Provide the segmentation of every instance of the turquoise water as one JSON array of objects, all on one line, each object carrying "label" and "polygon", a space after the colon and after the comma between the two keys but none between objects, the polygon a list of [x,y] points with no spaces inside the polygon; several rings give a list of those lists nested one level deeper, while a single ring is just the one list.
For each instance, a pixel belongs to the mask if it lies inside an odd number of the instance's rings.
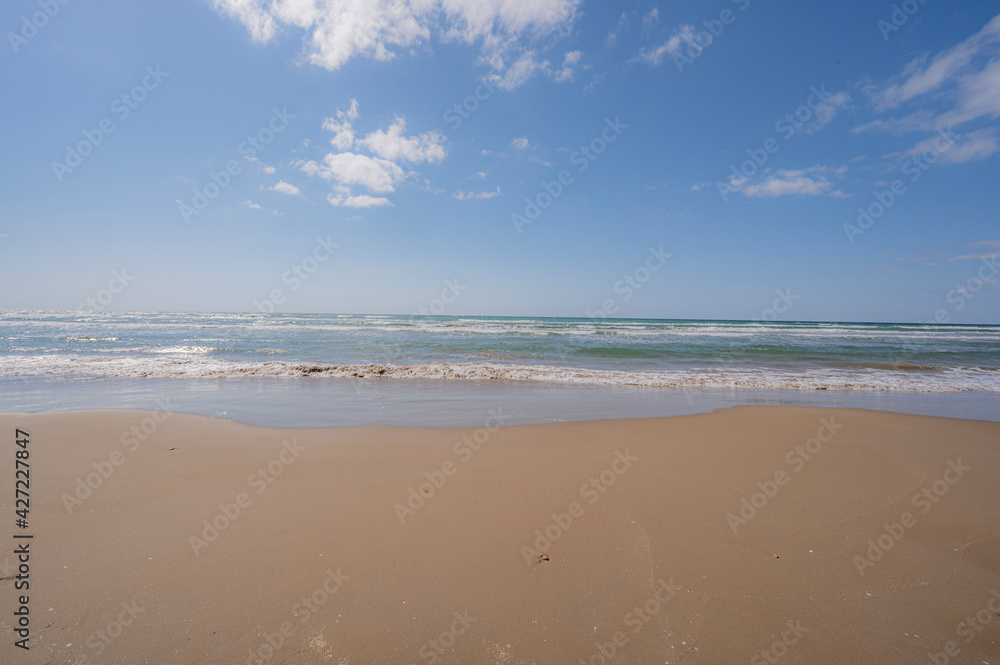
[{"label": "turquoise water", "polygon": [[328,379],[345,378],[388,379],[480,380],[685,389],[828,390],[942,393],[968,391],[1000,392],[1000,326],[736,321],[685,321],[503,317],[464,317],[292,314],[23,312],[0,313],[0,377],[213,379],[251,377]]}]

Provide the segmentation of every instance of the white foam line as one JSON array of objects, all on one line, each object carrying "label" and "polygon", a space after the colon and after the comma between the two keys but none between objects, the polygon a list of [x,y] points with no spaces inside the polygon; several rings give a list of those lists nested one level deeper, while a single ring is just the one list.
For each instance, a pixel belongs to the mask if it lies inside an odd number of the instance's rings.
[{"label": "white foam line", "polygon": [[248,362],[206,358],[149,358],[129,356],[112,358],[76,355],[48,355],[44,356],[0,356],[0,377],[48,376],[111,378],[239,378],[260,377],[289,378],[353,378],[532,381],[596,385],[677,388],[781,389],[786,390],[840,390],[918,392],[1000,391],[1000,371],[988,371],[975,368],[955,368],[922,372],[868,369],[850,370],[835,369],[739,368],[646,371],[630,370],[605,370],[506,363],[426,363],[413,365],[300,363],[284,361]]}]

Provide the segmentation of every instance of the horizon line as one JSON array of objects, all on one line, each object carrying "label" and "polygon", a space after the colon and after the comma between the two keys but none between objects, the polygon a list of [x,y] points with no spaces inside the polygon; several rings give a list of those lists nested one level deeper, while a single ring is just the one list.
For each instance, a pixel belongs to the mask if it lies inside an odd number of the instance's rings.
[{"label": "horizon line", "polygon": [[1000,327],[1000,323],[966,323],[905,321],[839,320],[785,320],[693,318],[619,317],[553,316],[531,315],[453,314],[430,314],[319,312],[262,312],[250,310],[88,310],[62,309],[14,309],[0,308],[0,315],[11,313],[40,312],[82,314],[242,314],[263,318],[275,316],[370,316],[393,317],[434,318],[506,318],[539,319],[562,319],[580,321],[639,321],[678,322],[741,323],[779,324],[842,324],[891,325],[956,327],[971,326]]}]

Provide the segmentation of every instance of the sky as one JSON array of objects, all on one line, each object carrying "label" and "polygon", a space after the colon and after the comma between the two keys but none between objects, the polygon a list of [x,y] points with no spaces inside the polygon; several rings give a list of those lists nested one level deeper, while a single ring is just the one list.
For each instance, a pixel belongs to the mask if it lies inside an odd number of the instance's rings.
[{"label": "sky", "polygon": [[273,0],[181,0],[165,3],[12,0],[1,8],[3,121],[0,125],[0,309],[56,309],[361,313],[1000,323],[1000,134],[1000,17],[996,2],[802,2],[747,0],[599,3],[571,0]]}]

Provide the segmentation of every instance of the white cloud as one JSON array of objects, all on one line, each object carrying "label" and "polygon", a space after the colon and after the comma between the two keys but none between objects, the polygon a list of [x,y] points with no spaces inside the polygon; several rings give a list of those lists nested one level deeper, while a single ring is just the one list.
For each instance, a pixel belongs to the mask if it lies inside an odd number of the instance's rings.
[{"label": "white cloud", "polygon": [[537,163],[543,166],[550,167],[553,165],[552,163],[547,161],[536,155],[532,155],[528,157],[528,160],[532,162]]},{"label": "white cloud", "polygon": [[664,57],[667,53],[667,44],[665,43],[654,49],[648,49],[644,48],[640,50],[639,55],[633,60],[638,61],[643,61],[648,64],[656,66],[662,63]]},{"label": "white cloud", "polygon": [[[567,33],[577,18],[581,0],[533,0],[525,2],[509,0],[304,0],[213,0],[216,7],[245,24],[255,42],[267,43],[275,36],[279,22],[305,31],[305,55],[311,63],[335,71],[354,57],[366,57],[381,61],[387,61],[428,41],[435,32],[440,41],[481,45],[480,63],[489,65],[506,86],[515,87],[526,80],[534,70],[518,56],[530,50],[530,43],[551,43],[554,38]],[[518,66],[520,71],[508,76]]]},{"label": "white cloud", "polygon": [[664,44],[668,53],[673,54],[678,52],[682,45],[693,45],[697,46],[696,31],[695,27],[689,24],[685,24],[678,28],[668,41]]},{"label": "white cloud", "polygon": [[818,131],[831,122],[839,111],[847,107],[851,99],[850,93],[843,91],[828,96],[814,111],[815,119],[810,126],[805,129],[806,133],[812,133]]},{"label": "white cloud", "polygon": [[[934,54],[924,54],[906,64],[899,74],[880,84],[867,83],[861,87],[871,98],[872,105],[878,112],[903,107],[903,114],[885,119],[879,118],[852,129],[853,133],[880,132],[899,134],[910,132],[945,132],[953,135],[954,127],[977,120],[994,120],[1000,116],[1000,13],[977,32],[956,45]],[[905,150],[885,155],[889,160],[905,160],[931,150],[943,164],[959,164],[982,160],[1000,152],[1000,141],[995,127],[986,127],[952,136],[954,143],[941,150],[941,136],[934,134]]]},{"label": "white cloud", "polygon": [[870,90],[877,111],[893,108],[904,102],[934,91],[955,80],[957,76],[980,56],[995,55],[1000,38],[1000,15],[997,15],[981,30],[955,46],[940,52],[932,58],[925,54],[908,63],[900,74],[894,77],[884,84]]},{"label": "white cloud", "polygon": [[583,55],[582,51],[577,50],[565,53],[563,64],[561,68],[553,72],[553,77],[557,82],[570,81],[574,80],[575,71],[574,67],[579,63]]},{"label": "white cloud", "polygon": [[643,31],[647,32],[658,25],[660,22],[658,8],[655,7],[647,13],[642,19]]},{"label": "white cloud", "polygon": [[953,109],[943,114],[938,121],[941,126],[956,125],[983,117],[994,119],[1000,116],[1000,51],[997,56],[980,71],[971,73],[960,80],[958,84],[958,102]]},{"label": "white cloud", "polygon": [[476,198],[477,199],[489,199],[501,195],[500,187],[498,185],[495,191],[485,191],[477,193],[459,190],[453,193],[452,196],[457,200],[462,201]]},{"label": "white cloud", "polygon": [[269,191],[274,191],[293,196],[302,196],[300,189],[294,185],[284,181],[280,181],[273,186],[268,188]]},{"label": "white cloud", "polygon": [[249,199],[243,202],[239,202],[239,205],[251,209],[261,209],[261,206],[258,204],[253,202]]},{"label": "white cloud", "polygon": [[404,119],[397,117],[387,130],[378,130],[369,134],[363,139],[357,142],[379,157],[392,161],[405,160],[412,163],[426,162],[430,163],[439,162],[447,155],[443,144],[445,137],[437,131],[424,132],[417,136],[404,137],[406,124]]},{"label": "white cloud", "polygon": [[791,169],[779,170],[756,181],[746,178],[731,178],[728,184],[748,197],[757,198],[774,198],[787,195],[810,196],[826,195],[840,197],[846,196],[842,191],[835,189],[830,177],[841,177],[847,172],[845,167],[832,168],[815,166],[804,169]]},{"label": "white cloud", "polygon": [[394,191],[397,184],[405,178],[405,173],[402,168],[390,161],[350,152],[326,154],[321,165],[311,160],[301,165],[301,170],[309,175],[313,175],[345,185],[361,185],[374,192],[385,193]]},{"label": "white cloud", "polygon": [[344,111],[338,108],[335,113],[335,116],[324,119],[322,126],[323,130],[334,132],[335,134],[334,138],[330,140],[331,145],[339,150],[347,150],[351,148],[353,144],[355,136],[353,129],[353,121],[357,119],[359,115],[359,106],[357,100],[352,98],[350,101],[350,106],[348,110]]},{"label": "white cloud", "polygon": [[539,61],[534,50],[522,53],[509,67],[504,67],[502,59],[498,60],[501,66],[493,68],[499,71],[491,76],[491,80],[500,88],[507,91],[517,88],[531,78],[537,73],[550,74],[552,69],[548,60]]},{"label": "white cloud", "polygon": [[244,155],[244,158],[255,166],[259,168],[266,174],[272,174],[276,172],[276,168],[272,166],[266,164],[262,162],[259,158],[247,155]]},{"label": "white cloud", "polygon": [[812,196],[822,194],[830,189],[831,183],[824,178],[814,179],[797,170],[782,170],[759,183],[745,186],[743,192],[747,197],[772,198],[789,194]]},{"label": "white cloud", "polygon": [[[397,186],[414,174],[412,164],[441,162],[446,156],[445,136],[435,130],[407,137],[405,119],[397,116],[388,128],[375,130],[358,139],[353,124],[361,117],[357,99],[351,99],[348,110],[337,109],[334,116],[324,119],[323,129],[334,132],[335,136],[330,144],[342,151],[326,154],[320,162],[312,160],[297,163],[300,169],[309,175],[332,181],[334,193],[326,198],[331,205],[353,207],[373,207],[391,205],[390,199],[363,194],[352,196],[351,187],[360,186],[379,194],[395,192]],[[361,154],[358,149],[369,151],[371,155]]]},{"label": "white cloud", "polygon": [[685,24],[676,29],[673,35],[665,42],[659,46],[651,49],[645,48],[641,49],[634,61],[642,61],[654,66],[660,65],[666,55],[673,55],[679,52],[682,46],[698,46],[696,39],[697,31],[693,25]]},{"label": "white cloud", "polygon": [[516,138],[511,141],[511,146],[518,150],[527,150],[530,146],[529,140],[525,137],[519,137],[521,138]]},{"label": "white cloud", "polygon": [[937,102],[943,101],[951,107],[939,112],[920,109],[904,115],[898,119],[894,116],[887,120],[877,120],[858,127],[854,131],[887,131],[897,133],[912,131],[931,131],[983,118],[996,119],[1000,114],[1000,14],[979,31],[958,44],[934,55],[924,54],[905,65],[901,73],[880,84],[868,84],[862,87],[871,97],[872,104],[877,111],[885,111],[920,99]]},{"label": "white cloud", "polygon": [[922,109],[898,118],[894,116],[886,120],[878,119],[852,129],[852,133],[860,133],[868,131],[883,132],[898,134],[917,131],[934,131],[936,113],[927,109]]},{"label": "white cloud", "polygon": [[368,195],[361,195],[351,196],[342,192],[327,195],[327,201],[334,206],[340,206],[356,208],[367,208],[387,206],[392,205],[388,198],[380,197],[375,197]]},{"label": "white cloud", "polygon": [[254,42],[261,43],[266,43],[272,38],[276,30],[274,19],[258,0],[214,0],[214,4],[217,9],[224,11],[232,17],[243,23],[250,33]]},{"label": "white cloud", "polygon": [[952,144],[946,149],[941,149],[941,136],[936,135],[918,143],[908,150],[898,153],[892,153],[885,157],[903,159],[920,155],[926,151],[931,151],[935,154],[942,164],[959,164],[974,161],[980,161],[1000,151],[1000,140],[994,127],[954,136]]}]

